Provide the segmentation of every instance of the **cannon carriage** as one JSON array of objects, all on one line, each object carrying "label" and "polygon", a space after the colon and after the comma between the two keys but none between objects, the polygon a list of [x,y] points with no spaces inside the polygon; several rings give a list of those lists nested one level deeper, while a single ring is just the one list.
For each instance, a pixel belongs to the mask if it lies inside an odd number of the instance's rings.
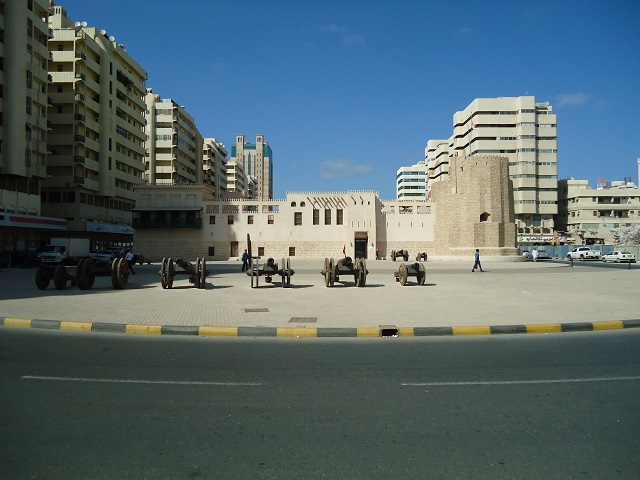
[{"label": "cannon carriage", "polygon": [[261,265],[259,261],[260,257],[252,257],[252,262],[246,274],[251,277],[251,288],[254,288],[258,287],[260,276],[265,276],[265,283],[272,283],[273,276],[280,276],[282,284],[280,285],[284,288],[290,287],[291,278],[295,272],[291,267],[289,258],[282,258],[280,267],[273,258],[268,258],[266,263]]},{"label": "cannon carriage", "polygon": [[366,262],[364,258],[357,258],[354,262],[349,256],[335,261],[332,257],[331,259],[325,258],[323,269],[320,273],[325,277],[325,286],[329,287],[329,286],[333,287],[335,282],[339,282],[340,276],[345,275],[353,276],[355,285],[359,287],[365,286],[368,272],[366,268]]},{"label": "cannon carriage", "polygon": [[61,290],[65,288],[69,281],[72,286],[77,285],[80,290],[89,290],[93,287],[96,277],[111,277],[113,289],[120,290],[126,288],[130,272],[129,266],[125,259],[117,258],[111,261],[100,259],[96,259],[89,257],[82,257],[75,268],[75,270],[62,264],[54,265],[41,264],[36,271],[35,278],[36,286],[41,290],[47,289],[52,279],[56,289]]},{"label": "cannon carriage", "polygon": [[416,256],[416,261],[427,261],[428,256],[427,252],[419,252]]},{"label": "cannon carriage", "polygon": [[174,278],[177,275],[187,275],[189,282],[199,289],[204,289],[206,285],[206,277],[210,273],[206,268],[206,259],[197,257],[195,267],[192,263],[179,258],[175,259],[175,264],[171,257],[167,258],[162,259],[161,268],[158,273],[161,278],[161,284],[163,289],[172,289]]},{"label": "cannon carriage", "polygon": [[391,255],[391,259],[395,262],[397,258],[403,258],[405,262],[407,262],[409,258],[409,254],[407,250],[392,250]]},{"label": "cannon carriage", "polygon": [[426,277],[426,273],[424,265],[417,262],[412,264],[407,264],[401,263],[398,271],[394,272],[394,276],[397,283],[398,282],[404,287],[407,283],[408,277],[416,277],[417,284],[421,286],[425,284]]}]

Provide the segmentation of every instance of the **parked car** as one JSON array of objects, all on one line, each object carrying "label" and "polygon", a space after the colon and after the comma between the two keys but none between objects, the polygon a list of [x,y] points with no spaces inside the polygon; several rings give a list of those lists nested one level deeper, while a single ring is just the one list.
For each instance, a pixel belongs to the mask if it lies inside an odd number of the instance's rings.
[{"label": "parked car", "polygon": [[530,251],[526,249],[522,249],[521,251],[524,258],[528,260],[532,258],[531,256],[531,252]]},{"label": "parked car", "polygon": [[550,255],[547,251],[543,249],[539,249],[537,253],[537,260],[541,260],[550,259],[551,257]]},{"label": "parked car", "polygon": [[614,262],[618,263],[621,262],[625,262],[636,263],[636,255],[629,252],[623,251],[614,251],[608,254],[607,254],[602,257],[602,261],[607,262]]},{"label": "parked car", "polygon": [[89,257],[108,261],[114,261],[112,260],[116,258],[116,256],[112,250],[93,250],[89,252]]}]

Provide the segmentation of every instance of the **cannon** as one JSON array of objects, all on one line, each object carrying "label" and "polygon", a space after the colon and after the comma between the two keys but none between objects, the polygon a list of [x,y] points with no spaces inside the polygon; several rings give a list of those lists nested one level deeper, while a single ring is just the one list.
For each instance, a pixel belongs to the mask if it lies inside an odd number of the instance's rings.
[{"label": "cannon", "polygon": [[206,268],[206,259],[197,257],[195,265],[180,258],[176,259],[175,264],[172,258],[164,258],[162,259],[161,268],[158,273],[161,278],[161,284],[163,289],[172,289],[174,277],[179,274],[187,275],[190,283],[199,289],[204,289],[206,285],[206,276],[210,273]]},{"label": "cannon", "polygon": [[56,289],[61,290],[65,288],[68,282],[82,290],[89,290],[93,287],[96,277],[111,277],[112,285],[117,291],[126,288],[130,272],[128,263],[123,258],[117,258],[111,261],[86,257],[82,257],[78,262],[75,270],[71,270],[66,266],[62,264],[56,265],[40,265],[36,271],[35,278],[36,286],[41,290],[47,289],[52,279]]},{"label": "cannon", "polygon": [[404,262],[408,261],[409,255],[408,251],[406,250],[401,250],[395,251],[397,250],[392,250],[391,255],[392,260],[394,261],[398,258],[404,258]]},{"label": "cannon", "polygon": [[425,285],[426,273],[425,268],[423,264],[417,262],[415,263],[406,265],[403,263],[400,264],[398,271],[394,272],[395,279],[403,286],[405,286],[407,282],[407,278],[415,276],[417,280],[418,285]]},{"label": "cannon", "polygon": [[427,252],[421,252],[416,255],[416,261],[421,261],[421,260],[426,262],[428,257]]},{"label": "cannon", "polygon": [[273,258],[268,258],[266,263],[260,266],[259,257],[253,257],[250,267],[246,272],[247,275],[251,277],[251,288],[258,287],[258,278],[264,275],[266,283],[272,283],[272,277],[278,275],[282,278],[282,288],[290,287],[291,276],[293,276],[295,272],[291,269],[290,262],[290,258],[282,259],[281,264],[282,268],[280,268]]},{"label": "cannon", "polygon": [[329,287],[329,286],[333,287],[335,282],[339,281],[340,275],[349,275],[354,277],[355,285],[359,287],[365,286],[368,272],[366,268],[366,263],[364,258],[357,258],[354,263],[350,257],[346,257],[335,262],[333,258],[329,259],[325,257],[324,266],[320,273],[325,277],[325,286]]}]

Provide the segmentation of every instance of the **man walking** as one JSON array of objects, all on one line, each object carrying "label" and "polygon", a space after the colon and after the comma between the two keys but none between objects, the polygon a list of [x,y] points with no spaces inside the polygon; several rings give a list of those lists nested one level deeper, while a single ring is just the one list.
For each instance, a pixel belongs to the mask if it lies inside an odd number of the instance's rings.
[{"label": "man walking", "polygon": [[132,249],[127,249],[125,256],[125,259],[127,262],[132,275],[135,275],[135,272],[133,268],[134,263],[135,265],[134,256],[131,250]]},{"label": "man walking", "polygon": [[481,265],[480,258],[479,249],[476,249],[475,252],[474,265],[472,269],[472,272],[474,272],[476,268],[480,269],[481,272],[483,272]]},{"label": "man walking", "polygon": [[242,256],[242,272],[244,272],[248,270],[248,266],[249,256],[246,248]]}]

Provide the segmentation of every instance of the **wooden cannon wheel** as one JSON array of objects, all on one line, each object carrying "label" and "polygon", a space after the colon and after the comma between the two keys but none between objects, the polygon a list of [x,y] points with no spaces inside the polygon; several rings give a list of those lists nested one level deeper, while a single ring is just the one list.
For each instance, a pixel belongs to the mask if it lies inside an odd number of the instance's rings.
[{"label": "wooden cannon wheel", "polygon": [[419,269],[417,281],[418,280],[418,285],[423,286],[425,283],[426,277],[426,273],[425,268],[423,264],[419,264]]},{"label": "wooden cannon wheel", "polygon": [[357,272],[358,276],[356,284],[356,286],[361,287],[365,286],[366,282],[366,262],[364,258],[361,258],[356,261]]},{"label": "wooden cannon wheel", "polygon": [[45,269],[45,266],[41,265],[37,268],[35,275],[35,282],[38,289],[43,290],[47,289],[50,283],[50,279]]},{"label": "wooden cannon wheel", "polygon": [[330,282],[330,277],[331,275],[329,267],[329,259],[325,257],[324,262],[323,268],[324,274],[325,286],[328,287]]},{"label": "wooden cannon wheel", "polygon": [[167,281],[166,279],[167,288],[171,289],[173,284],[173,280],[175,275],[175,268],[174,263],[172,258],[171,257],[167,260],[166,269],[166,275]]},{"label": "wooden cannon wheel", "polygon": [[286,260],[286,269],[287,275],[286,279],[287,279],[286,283],[286,287],[290,287],[291,281],[292,271],[290,265],[290,260],[288,257]]},{"label": "wooden cannon wheel", "polygon": [[161,279],[161,285],[163,289],[167,288],[165,271],[166,269],[166,265],[167,261],[166,257],[163,257],[161,264],[160,272],[159,272]]},{"label": "wooden cannon wheel", "polygon": [[333,287],[336,279],[335,276],[336,269],[337,267],[335,263],[333,258],[331,258],[329,262],[329,272],[330,270],[329,284],[332,288]]},{"label": "wooden cannon wheel", "polygon": [[88,257],[80,259],[78,263],[76,270],[76,281],[79,289],[84,290],[89,290],[93,287],[95,280],[95,272],[94,263],[92,259]]},{"label": "wooden cannon wheel", "polygon": [[201,275],[199,287],[201,289],[205,289],[206,287],[206,278],[207,274],[206,265],[206,258],[203,257],[201,261]]},{"label": "wooden cannon wheel", "polygon": [[200,257],[197,257],[196,260],[194,286],[198,289],[202,288],[200,287],[202,279],[202,272],[201,261]]},{"label": "wooden cannon wheel", "polygon": [[112,261],[111,273],[112,285],[116,290],[120,290],[126,288],[128,283],[129,275],[129,266],[127,261],[123,258],[117,258]]},{"label": "wooden cannon wheel", "polygon": [[53,277],[54,285],[57,290],[63,290],[66,286],[68,278],[68,274],[65,266],[61,264],[56,266],[54,270]]},{"label": "wooden cannon wheel", "polygon": [[[259,267],[256,263],[255,266],[252,262],[251,271],[251,288],[257,288],[259,285]],[[255,286],[254,283],[254,278],[255,280]]]},{"label": "wooden cannon wheel", "polygon": [[282,285],[281,283],[282,288],[284,288],[288,285],[286,285],[287,273],[285,261],[285,258],[282,258],[281,261],[280,268],[281,266],[281,270]]},{"label": "wooden cannon wheel", "polygon": [[407,282],[407,271],[406,267],[404,263],[401,263],[399,269],[399,278],[398,276],[401,286],[405,286]]}]

